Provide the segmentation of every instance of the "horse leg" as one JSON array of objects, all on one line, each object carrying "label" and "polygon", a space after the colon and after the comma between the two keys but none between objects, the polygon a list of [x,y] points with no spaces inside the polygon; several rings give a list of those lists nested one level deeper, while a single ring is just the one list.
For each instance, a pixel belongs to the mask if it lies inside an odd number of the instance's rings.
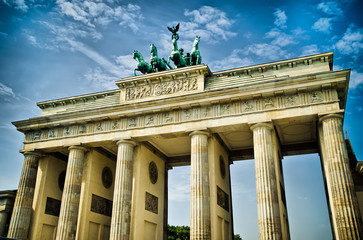
[{"label": "horse leg", "polygon": [[136,72],[138,69],[139,68],[135,68],[134,71],[134,76],[136,76]]}]

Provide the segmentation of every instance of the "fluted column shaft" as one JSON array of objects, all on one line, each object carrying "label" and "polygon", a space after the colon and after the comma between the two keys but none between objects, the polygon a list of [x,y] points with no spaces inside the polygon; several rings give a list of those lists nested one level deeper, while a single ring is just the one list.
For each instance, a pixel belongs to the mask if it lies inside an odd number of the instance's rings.
[{"label": "fluted column shaft", "polygon": [[330,206],[332,211],[333,224],[336,239],[341,240],[348,240],[360,239],[362,236],[362,222],[359,211],[358,203],[354,189],[354,185],[349,165],[348,155],[343,133],[342,122],[342,116],[334,114],[325,116],[320,119],[322,130],[322,136],[324,156],[323,162],[329,195]]},{"label": "fluted column shaft", "polygon": [[191,197],[190,210],[191,208],[190,217],[190,239],[192,240],[211,239],[210,204],[209,176],[208,155],[208,139],[209,133],[204,131],[195,131],[190,134],[191,138]]},{"label": "fluted column shaft", "polygon": [[11,220],[8,233],[9,238],[23,239],[27,239],[30,223],[32,212],[32,206],[33,200],[36,181],[37,172],[40,155],[35,152],[24,152],[25,157],[22,170],[17,193],[15,201]]},{"label": "fluted column shaft", "polygon": [[82,147],[78,146],[70,146],[69,149],[69,155],[68,160],[65,180],[61,204],[60,214],[58,222],[57,232],[56,239],[59,240],[67,239],[68,240],[75,239],[76,237],[78,214],[80,198],[83,169],[84,156],[86,149]]},{"label": "fluted column shaft", "polygon": [[115,185],[114,189],[113,204],[111,224],[110,240],[129,240],[130,235],[131,215],[132,186],[133,172],[133,162],[134,148],[137,144],[131,140],[122,140],[117,142],[118,150],[116,168]]},{"label": "fluted column shaft", "polygon": [[272,134],[273,128],[272,124],[259,123],[252,126],[254,147],[255,168],[256,182],[257,204],[258,215],[259,235],[259,239],[280,239],[282,238],[278,196],[277,184],[274,160],[274,150]]}]

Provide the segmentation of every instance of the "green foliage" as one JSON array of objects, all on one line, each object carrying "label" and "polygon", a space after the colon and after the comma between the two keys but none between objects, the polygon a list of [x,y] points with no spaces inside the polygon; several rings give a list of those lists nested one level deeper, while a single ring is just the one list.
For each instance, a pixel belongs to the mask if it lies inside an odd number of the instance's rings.
[{"label": "green foliage", "polygon": [[168,223],[168,240],[189,240],[190,238],[190,227],[188,226],[177,226],[169,225]]},{"label": "green foliage", "polygon": [[[190,238],[190,227],[188,226],[177,226],[169,225],[168,223],[168,240],[189,240]],[[237,235],[234,235],[234,240],[242,240],[242,239],[239,234],[235,234]]]},{"label": "green foliage", "polygon": [[239,234],[235,234],[234,236],[234,240],[242,240],[242,239]]}]

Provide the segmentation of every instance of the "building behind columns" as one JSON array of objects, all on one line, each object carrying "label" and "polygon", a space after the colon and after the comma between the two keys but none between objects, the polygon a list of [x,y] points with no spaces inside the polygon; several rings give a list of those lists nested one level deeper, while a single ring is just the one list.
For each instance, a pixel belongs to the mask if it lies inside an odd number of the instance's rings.
[{"label": "building behind columns", "polygon": [[361,213],[363,208],[362,179],[363,167],[352,160],[352,149],[344,140],[343,125],[350,74],[350,70],[333,71],[333,52],[211,73],[207,65],[203,64],[126,78],[117,81],[114,90],[42,102],[37,104],[42,111],[40,116],[12,123],[25,135],[23,167],[8,233],[9,238],[32,239],[166,239],[168,203],[168,170],[176,166],[191,165],[191,203],[190,216],[191,239],[233,240],[233,218],[240,215],[232,210],[230,166],[234,161],[254,159],[255,163],[259,239],[290,239],[288,215],[286,205],[284,177],[281,162],[284,156],[312,153],[319,153],[321,160],[332,231],[335,239],[360,239],[362,235],[362,224]]}]

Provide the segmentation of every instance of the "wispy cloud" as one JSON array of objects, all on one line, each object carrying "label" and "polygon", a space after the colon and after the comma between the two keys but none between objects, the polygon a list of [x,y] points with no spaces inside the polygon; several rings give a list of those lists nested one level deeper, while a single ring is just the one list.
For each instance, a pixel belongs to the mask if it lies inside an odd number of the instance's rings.
[{"label": "wispy cloud", "polygon": [[339,50],[341,54],[347,55],[352,54],[356,54],[360,53],[363,48],[363,29],[361,28],[357,29],[354,25],[350,25],[346,31],[341,39],[336,43],[334,47],[338,50]]},{"label": "wispy cloud", "polygon": [[363,73],[359,73],[359,72],[353,70],[352,72],[351,70],[351,75],[350,79],[349,88],[355,89],[356,88],[363,83]]},{"label": "wispy cloud", "polygon": [[3,96],[15,98],[16,96],[13,91],[12,88],[11,88],[0,82],[0,96]]},{"label": "wispy cloud", "polygon": [[312,27],[312,29],[316,30],[316,31],[325,33],[329,34],[332,29],[332,22],[331,24],[332,18],[319,18],[314,24]]},{"label": "wispy cloud", "polygon": [[327,2],[322,2],[318,4],[317,9],[318,9],[329,15],[342,15],[343,13],[342,9],[340,7],[338,2],[334,1],[325,1]]},{"label": "wispy cloud", "polygon": [[24,0],[3,0],[4,3],[10,7],[14,7],[14,8],[23,12],[27,12],[29,8],[26,4]]},{"label": "wispy cloud", "polygon": [[213,71],[217,71],[234,68],[245,66],[248,66],[254,64],[254,63],[251,58],[247,57],[246,54],[245,50],[239,49],[234,49],[231,54],[227,57],[223,59],[215,61],[210,62],[210,66],[212,70]]},{"label": "wispy cloud", "polygon": [[287,16],[285,12],[286,11],[283,11],[278,8],[277,8],[274,13],[275,19],[274,24],[278,27],[282,28],[286,28]]},{"label": "wispy cloud", "polygon": [[302,54],[300,55],[304,56],[316,54],[320,52],[320,51],[319,47],[315,44],[310,44],[312,45],[303,46],[302,49]]},{"label": "wispy cloud", "polygon": [[111,5],[112,1],[99,1],[95,2],[91,1],[85,1],[75,0],[71,1],[59,0],[55,3],[57,3],[59,7],[59,13],[72,18],[76,21],[80,22],[90,27],[94,28],[98,25],[105,26],[112,22],[118,22],[122,26],[129,27],[135,32],[139,30],[137,22],[143,18],[140,6],[133,4],[128,4],[123,6],[119,6]]},{"label": "wispy cloud", "polygon": [[183,29],[181,29],[182,35],[188,38],[193,38],[197,35],[201,36],[203,40],[213,43],[218,42],[221,40],[227,40],[237,35],[237,33],[228,30],[235,21],[227,17],[226,13],[216,8],[208,6],[202,6],[201,8],[194,10],[190,11],[188,9],[184,11],[184,15],[190,18],[190,22],[181,22]]},{"label": "wispy cloud", "polygon": [[267,38],[269,38],[273,39],[271,43],[274,45],[278,45],[278,46],[282,47],[293,44],[297,44],[298,42],[293,35],[289,34],[286,33],[277,28],[274,28],[265,34],[266,39]]}]

